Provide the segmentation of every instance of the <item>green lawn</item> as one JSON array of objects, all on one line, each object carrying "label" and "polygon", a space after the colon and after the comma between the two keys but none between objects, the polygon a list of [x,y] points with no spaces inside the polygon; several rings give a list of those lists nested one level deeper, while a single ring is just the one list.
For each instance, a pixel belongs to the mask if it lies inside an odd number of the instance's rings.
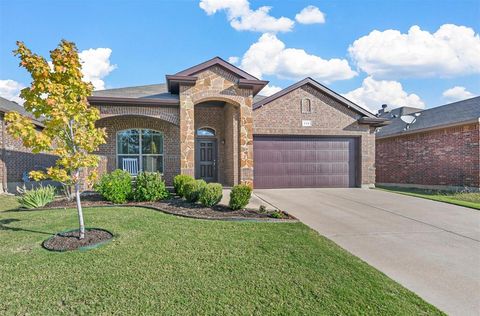
[{"label": "green lawn", "polygon": [[380,186],[377,188],[384,190],[397,193],[413,196],[424,198],[437,201],[442,202],[448,203],[480,210],[480,193],[473,193],[451,192],[435,190],[419,189],[414,188],[392,187],[384,187]]},{"label": "green lawn", "polygon": [[[228,315],[277,314],[318,315],[322,314],[349,315],[357,314],[398,315],[421,315],[442,314],[438,310],[384,275],[300,223],[265,223],[210,221],[181,218],[148,209],[115,207],[111,208],[90,208],[85,210],[87,226],[105,228],[117,234],[113,241],[93,250],[81,252],[52,253],[41,248],[39,244],[53,233],[76,227],[75,210],[19,211],[0,211],[0,315],[29,314],[35,315],[74,314],[112,315],[155,314],[177,315],[182,314],[221,314]],[[5,200],[0,196],[0,206],[7,210],[12,207]]]}]

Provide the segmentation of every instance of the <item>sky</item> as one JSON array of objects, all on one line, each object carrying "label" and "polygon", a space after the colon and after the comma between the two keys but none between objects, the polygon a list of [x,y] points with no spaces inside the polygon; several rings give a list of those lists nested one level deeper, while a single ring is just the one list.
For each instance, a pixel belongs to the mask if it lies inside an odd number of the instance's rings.
[{"label": "sky", "polygon": [[306,77],[311,77],[367,109],[376,112],[384,102],[391,108],[402,106],[429,108],[480,95],[480,0],[424,0],[420,1],[404,0],[389,1],[381,0],[319,0],[299,1],[241,0],[122,1],[58,0],[44,1],[0,0],[0,96],[20,102],[19,91],[30,84],[29,74],[18,66],[19,61],[12,53],[18,40],[22,41],[34,52],[48,58],[49,52],[63,39],[76,42],[83,67],[84,80],[92,82],[97,90],[165,82],[165,74],[172,74],[217,56],[229,61],[260,79],[269,80],[269,85],[259,94],[270,95]]}]

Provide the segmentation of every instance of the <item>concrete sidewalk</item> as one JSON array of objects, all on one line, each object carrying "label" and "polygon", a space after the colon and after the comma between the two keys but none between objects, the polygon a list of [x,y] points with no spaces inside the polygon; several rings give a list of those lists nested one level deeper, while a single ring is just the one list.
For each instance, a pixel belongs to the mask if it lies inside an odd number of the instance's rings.
[{"label": "concrete sidewalk", "polygon": [[439,202],[376,190],[357,189],[280,189],[278,190],[255,190],[256,194],[273,205],[291,214],[353,254],[359,257],[426,300],[451,315],[480,315],[480,211]]}]

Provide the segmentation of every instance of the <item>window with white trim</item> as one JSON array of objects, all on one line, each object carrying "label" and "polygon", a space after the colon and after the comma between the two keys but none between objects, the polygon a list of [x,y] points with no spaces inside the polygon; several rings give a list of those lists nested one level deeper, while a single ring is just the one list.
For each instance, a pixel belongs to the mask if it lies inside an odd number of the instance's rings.
[{"label": "window with white trim", "polygon": [[301,101],[301,113],[311,113],[311,100],[307,98],[303,98]]},{"label": "window with white trim", "polygon": [[125,165],[124,160],[127,159],[130,163],[134,158],[136,161],[136,166],[138,166],[138,171],[155,172],[163,173],[163,164],[164,144],[163,133],[154,130],[146,129],[130,129],[117,132],[117,167],[124,170],[123,166]]}]

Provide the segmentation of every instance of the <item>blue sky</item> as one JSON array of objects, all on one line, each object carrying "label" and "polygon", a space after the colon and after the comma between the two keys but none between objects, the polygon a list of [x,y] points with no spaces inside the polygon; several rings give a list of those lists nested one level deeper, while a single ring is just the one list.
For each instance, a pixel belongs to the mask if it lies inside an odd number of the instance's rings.
[{"label": "blue sky", "polygon": [[[86,75],[98,87],[111,88],[165,82],[165,74],[171,74],[216,56],[227,59],[234,56],[237,65],[270,82],[272,92],[289,85],[308,75],[374,111],[382,102],[394,106],[408,105],[428,108],[466,97],[480,95],[480,1],[375,1],[286,1],[210,0],[194,1],[10,1],[0,0],[0,95],[14,100],[20,87],[29,85],[29,75],[18,66],[18,59],[11,54],[17,40],[22,40],[35,52],[45,56],[64,38],[76,43],[80,51],[93,49],[83,55],[90,70]],[[295,16],[307,7],[303,18]],[[419,28],[409,33],[409,29],[416,24]],[[263,6],[272,7],[262,11]]]}]

